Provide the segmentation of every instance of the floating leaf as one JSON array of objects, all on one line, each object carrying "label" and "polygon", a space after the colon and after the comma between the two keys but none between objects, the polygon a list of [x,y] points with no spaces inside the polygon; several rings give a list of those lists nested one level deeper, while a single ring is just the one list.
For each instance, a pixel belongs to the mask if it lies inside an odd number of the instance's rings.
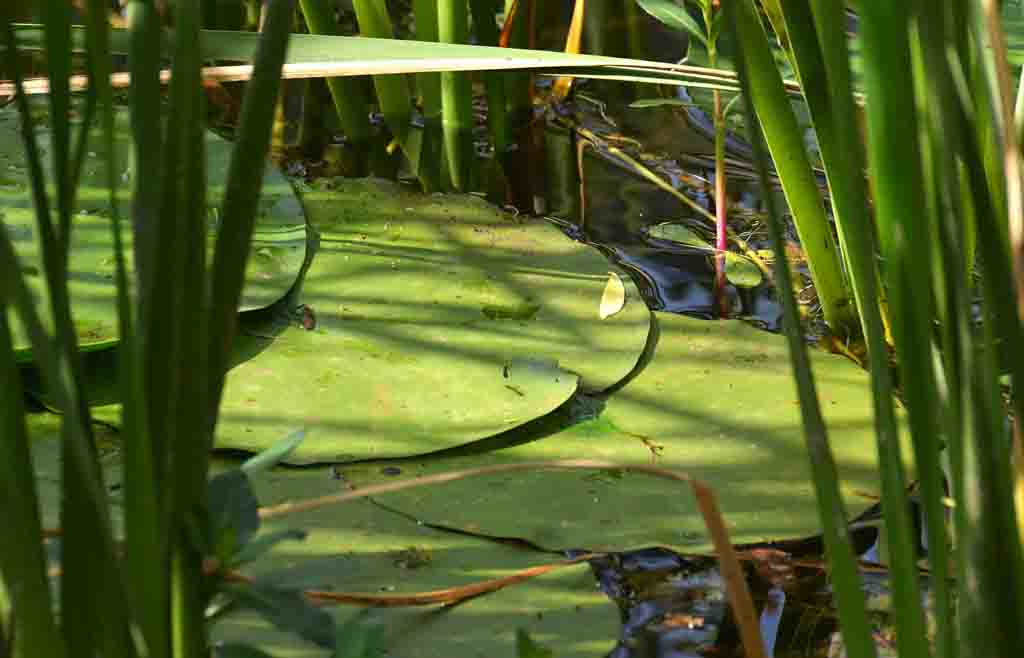
[{"label": "floating leaf", "polygon": [[671,222],[665,222],[651,226],[646,230],[649,237],[673,242],[685,246],[705,250],[713,250],[713,247],[705,239],[692,229],[682,224]]},{"label": "floating leaf", "polygon": [[517,658],[554,658],[554,653],[552,650],[542,646],[533,640],[531,636],[524,630],[520,628],[516,630],[516,648]]},{"label": "floating leaf", "polygon": [[[77,211],[74,216],[68,266],[68,284],[77,336],[84,350],[108,348],[117,343],[116,287],[114,279],[115,264],[106,176],[106,161],[97,154],[90,153],[83,163]],[[246,282],[239,310],[261,309],[279,300],[293,285],[306,255],[306,227],[302,209],[289,182],[269,163],[264,174],[261,202],[246,271]],[[42,260],[35,232],[35,219],[28,183],[28,174],[20,139],[18,112],[13,108],[0,110],[0,160],[4,169],[0,184],[0,219],[12,240],[30,289],[42,305],[49,302],[42,276],[33,275],[42,271]],[[206,143],[209,211],[208,224],[212,239],[220,220],[217,207],[223,197],[232,145],[212,132],[206,132]],[[121,217],[130,216],[129,190],[132,176],[143,176],[147,173],[132,170],[129,112],[121,109],[115,116],[115,157],[123,172],[118,193],[121,200]],[[28,341],[19,322],[11,322],[18,359],[23,362],[32,359]],[[48,130],[38,126],[36,135],[44,144],[48,139]],[[125,233],[126,250],[132,250],[131,231]],[[125,262],[130,270],[135,260],[129,255]]]},{"label": "floating leaf", "polygon": [[761,284],[763,279],[761,270],[753,261],[743,255],[727,251],[725,254],[725,274],[728,281],[737,287],[748,288],[754,288]]},{"label": "floating leaf", "polygon": [[[301,525],[310,532],[305,543],[278,545],[267,555],[247,566],[245,571],[262,582],[275,582],[295,587],[342,592],[360,592],[392,596],[447,589],[509,575],[526,568],[559,561],[559,557],[431,529],[362,499],[301,514]],[[620,627],[618,608],[597,588],[589,566],[582,562],[440,611],[437,606],[375,610],[373,616],[387,631],[379,639],[390,656],[409,658],[472,658],[515,655],[515,628],[523,628],[535,638],[558,648],[558,658],[588,658],[605,655],[614,648]],[[225,617],[210,630],[214,641],[251,643],[272,654],[294,658],[323,658],[324,652],[246,611]],[[253,483],[261,503],[268,505],[338,492],[344,483],[332,478],[332,468],[283,469],[255,476]],[[323,609],[335,618],[338,649],[354,648],[342,639],[354,616],[350,605]],[[299,517],[285,516],[264,521],[269,532],[292,525]],[[376,622],[356,614],[356,622],[373,641]],[[412,567],[403,557],[412,552],[430,555],[429,563]],[[419,491],[443,498],[448,485]]]},{"label": "floating leaf", "polygon": [[[820,529],[817,505],[810,481],[802,424],[784,339],[735,320],[711,322],[656,311],[660,332],[652,360],[639,375],[607,399],[599,416],[538,440],[507,447],[487,455],[488,466],[585,456],[625,463],[648,463],[685,472],[706,482],[714,491],[736,544],[813,535]],[[374,499],[419,520],[500,537],[519,537],[551,550],[580,549],[619,551],[661,544],[687,553],[711,550],[710,539],[688,488],[626,471],[591,471],[529,470],[446,483],[443,490],[414,489],[381,495]],[[871,504],[857,492],[878,490],[876,453],[873,441],[873,407],[867,374],[845,358],[814,350],[811,357],[826,417],[833,432],[835,456],[848,508],[852,515]],[[481,465],[480,456],[419,458],[401,464],[405,477],[421,477]],[[358,488],[389,481],[378,466],[354,464],[340,468],[347,481]]]},{"label": "floating leaf", "polygon": [[630,305],[603,321],[595,313],[607,280],[608,262],[598,251],[570,239],[547,221],[517,219],[471,196],[418,196],[386,180],[324,180],[302,195],[320,242],[301,287],[301,302],[317,315],[312,331],[289,324],[243,322],[237,351],[247,359],[228,374],[216,446],[251,451],[263,450],[283,435],[305,426],[307,439],[286,458],[287,463],[332,462],[412,455],[448,448],[508,430],[556,409],[579,388],[600,392],[626,377],[642,354],[649,329],[649,312],[643,304]]},{"label": "floating leaf", "polygon": [[621,278],[616,272],[609,272],[608,279],[601,300],[599,310],[599,318],[604,319],[616,314],[624,307],[626,298],[626,290]]}]

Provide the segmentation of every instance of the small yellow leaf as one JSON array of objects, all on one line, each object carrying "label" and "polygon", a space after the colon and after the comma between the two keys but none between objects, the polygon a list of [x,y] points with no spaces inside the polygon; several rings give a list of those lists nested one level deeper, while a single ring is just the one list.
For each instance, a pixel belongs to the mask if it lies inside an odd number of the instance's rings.
[{"label": "small yellow leaf", "polygon": [[599,318],[605,319],[619,312],[624,307],[626,294],[625,287],[619,275],[613,272],[609,272],[609,277],[601,299],[599,310]]}]

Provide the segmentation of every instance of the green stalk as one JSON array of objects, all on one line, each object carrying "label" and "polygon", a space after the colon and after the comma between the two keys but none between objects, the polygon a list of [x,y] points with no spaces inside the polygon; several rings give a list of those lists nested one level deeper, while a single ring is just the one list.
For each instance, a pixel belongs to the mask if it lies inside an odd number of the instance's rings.
[{"label": "green stalk", "polygon": [[[1003,362],[1009,366],[1014,383],[1024,381],[1024,364],[1021,360],[1024,337],[1015,309],[1016,289],[1010,261],[1005,218],[990,196],[991,182],[985,177],[988,161],[975,129],[976,112],[985,111],[992,105],[971,95],[962,72],[957,86],[961,109],[961,132],[965,137],[964,161],[977,222],[985,307],[985,336],[974,354],[982,364],[968,372],[972,407],[966,408],[965,423],[969,432],[963,443],[963,472],[960,476],[962,492],[957,509],[958,540],[961,547],[962,588],[960,601],[962,622],[986,634],[963,633],[964,648],[976,655],[1007,655],[1022,646],[1022,630],[1015,613],[1024,605],[1020,598],[1024,589],[1024,563],[1019,542],[1005,540],[1017,532],[1007,458],[1008,437],[1004,433],[994,361],[996,341],[1001,345]],[[1024,400],[1019,394],[1013,397],[1014,413],[1020,419]]]},{"label": "green stalk", "polygon": [[[474,163],[473,134],[472,92],[468,75],[460,72],[445,71],[441,73],[442,115],[442,127],[445,150],[453,189],[460,191],[469,191],[471,184],[472,168]],[[462,44],[467,43],[469,34],[469,18],[466,0],[438,0],[438,34],[440,42]]]},{"label": "green stalk", "polygon": [[[194,593],[202,578],[201,561],[187,536],[196,511],[205,509],[206,479],[208,457],[206,392],[209,380],[191,373],[205,373],[208,366],[203,347],[208,331],[206,288],[206,190],[203,105],[201,95],[200,0],[178,0],[175,23],[175,41],[164,173],[170,184],[166,186],[159,226],[168,240],[161,239],[167,265],[158,269],[156,292],[165,303],[151,307],[154,316],[151,328],[164,323],[169,329],[161,341],[151,341],[150,350],[164,347],[164,358],[171,359],[162,366],[150,359],[151,377],[160,377],[169,394],[164,417],[151,417],[152,424],[169,423],[167,450],[170,474],[165,484],[170,510],[170,654],[175,658],[198,658],[206,645],[204,615],[205,603]],[[186,293],[199,293],[199,300],[191,299]],[[152,395],[160,394],[155,386],[146,392]],[[272,11],[277,2],[266,7]]]},{"label": "green stalk", "polygon": [[[443,189],[450,187],[447,168],[443,163],[444,153],[441,119],[442,114],[441,83],[440,72],[421,72],[416,74],[417,88],[420,99],[424,124],[422,133],[421,162],[429,162],[438,168],[438,188]],[[415,19],[415,35],[417,40],[425,42],[437,42],[439,38],[437,8],[436,0],[413,0],[413,8]]]},{"label": "green stalk", "polygon": [[[777,290],[783,307],[783,320],[799,399],[804,432],[830,569],[831,580],[836,593],[845,653],[851,658],[873,658],[876,654],[866,610],[859,571],[847,529],[847,517],[839,488],[839,480],[817,396],[814,380],[792,287],[788,258],[775,258]],[[739,36],[737,14],[749,6],[744,2],[727,4],[723,9],[727,23],[737,38],[737,70],[748,101],[744,105],[750,142],[754,148],[755,164],[763,189],[769,189],[768,164],[755,114],[751,82],[746,65],[750,56],[745,52],[747,41]],[[773,250],[778,254],[785,254],[782,220],[771,193],[764,196]]]},{"label": "green stalk", "polygon": [[[342,77],[327,78],[327,84],[343,129],[356,155],[357,169],[361,174],[366,172],[370,155],[372,138],[368,118],[369,101],[358,79]],[[327,0],[298,0],[311,34],[333,35],[337,32],[333,18],[332,8]]]},{"label": "green stalk", "polygon": [[[488,115],[488,124],[496,153],[503,153],[508,149],[511,142],[509,134],[509,122],[506,112],[505,77],[501,72],[484,72],[483,77],[487,97]],[[499,42],[499,34],[493,10],[495,4],[490,0],[470,0],[473,24],[478,44],[485,46],[497,46]]]},{"label": "green stalk", "polygon": [[152,0],[132,0],[127,6],[130,43],[129,64],[133,83],[129,90],[131,119],[133,176],[132,181],[132,225],[137,296],[134,321],[137,333],[128,326],[131,310],[123,296],[124,285],[118,265],[118,306],[120,323],[123,411],[123,423],[133,439],[124,445],[125,529],[125,571],[127,581],[133,583],[128,593],[152,658],[167,658],[170,647],[168,574],[169,570],[167,504],[162,488],[166,478],[166,435],[150,426],[151,400],[146,394],[145,359],[149,337],[154,275],[150,265],[156,262],[158,244],[154,228],[158,225],[164,180],[162,175],[142,176],[140,172],[161,172],[163,159],[163,125],[161,118],[160,52],[151,46],[161,39],[159,14]]},{"label": "green stalk", "polygon": [[[426,190],[433,191],[439,189],[439,177],[440,163],[429,158],[421,158],[421,134],[411,129],[412,115],[412,100],[406,76],[402,75],[379,75],[372,76],[378,99],[387,125],[406,157],[412,170],[420,177]],[[361,35],[373,38],[394,38],[392,23],[384,0],[353,0]]]},{"label": "green stalk", "polygon": [[[907,103],[907,91],[915,89],[911,68],[909,33],[911,28],[909,11],[901,2],[860,8],[865,90],[871,100],[867,108],[870,174],[874,183],[876,215],[892,313],[892,322],[910,428],[925,496],[932,515],[943,497],[937,463],[935,402],[939,399],[933,369],[931,337],[934,314],[932,295],[924,293],[932,288],[931,244],[937,239],[926,217],[920,158],[919,123],[913,103]],[[911,540],[900,519],[886,510],[894,575],[894,607],[897,612],[897,640],[901,656],[925,656],[929,655]],[[928,524],[943,524],[941,509],[937,519],[928,519]],[[904,509],[901,503],[892,505],[893,511]]]},{"label": "green stalk", "polygon": [[847,336],[858,333],[856,311],[849,297],[841,269],[836,244],[805,149],[801,133],[778,71],[775,67],[765,32],[756,13],[747,2],[740,2],[736,17],[737,37],[743,41],[744,65],[750,78],[750,100],[754,106],[792,214],[807,260],[826,322],[836,335]]}]

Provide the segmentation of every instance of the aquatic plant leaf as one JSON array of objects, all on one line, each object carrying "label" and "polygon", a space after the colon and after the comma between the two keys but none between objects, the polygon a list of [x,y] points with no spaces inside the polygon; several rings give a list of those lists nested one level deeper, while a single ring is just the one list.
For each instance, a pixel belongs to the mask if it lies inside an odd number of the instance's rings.
[{"label": "aquatic plant leaf", "polygon": [[672,242],[689,247],[706,250],[713,250],[713,248],[706,239],[701,236],[694,230],[682,224],[671,222],[664,222],[650,227],[647,231],[648,236],[654,238]]},{"label": "aquatic plant leaf", "polygon": [[[559,557],[427,528],[367,500],[360,500],[264,521],[268,533],[298,523],[310,532],[306,542],[282,544],[246,567],[246,572],[261,582],[308,589],[395,596],[446,589],[510,575],[518,570],[559,561]],[[617,607],[596,586],[588,565],[580,563],[440,611],[438,606],[376,609],[371,620],[358,613],[355,621],[371,630],[378,621],[388,630],[379,640],[389,655],[413,658],[471,658],[515,655],[515,628],[521,628],[546,646],[558,646],[558,658],[587,658],[608,653],[615,645],[620,625]],[[323,651],[271,626],[251,612],[239,612],[223,618],[211,629],[212,641],[252,643],[275,656],[293,658],[320,658]],[[252,478],[258,499],[266,505],[337,493],[348,484],[333,477],[330,467],[275,470]],[[335,620],[339,649],[347,626],[354,620],[352,606],[323,607]],[[436,496],[446,496],[447,485],[428,489]]]},{"label": "aquatic plant leaf", "polygon": [[212,654],[214,658],[275,658],[271,655],[255,647],[249,645],[237,643],[226,643],[215,646]]},{"label": "aquatic plant leaf", "polygon": [[215,555],[226,563],[259,529],[260,521],[257,511],[258,503],[253,493],[246,473],[239,469],[222,472],[209,480],[208,487],[208,503],[210,531],[209,535],[214,543]]},{"label": "aquatic plant leaf", "polygon": [[707,48],[707,32],[689,13],[685,7],[671,0],[637,0],[637,4],[649,14],[667,26],[674,29],[684,31],[689,35],[696,38]]},{"label": "aquatic plant leaf", "polygon": [[305,439],[305,430],[298,430],[280,440],[267,449],[241,463],[240,469],[250,476],[257,472],[268,470],[282,461]]},{"label": "aquatic plant leaf", "polygon": [[728,281],[737,287],[748,288],[754,288],[761,284],[763,277],[760,268],[752,261],[748,258],[740,254],[733,252],[725,251],[725,274]]},{"label": "aquatic plant leaf", "polygon": [[317,608],[304,598],[300,590],[261,583],[224,585],[225,593],[232,597],[239,606],[256,612],[282,630],[293,633],[322,647],[333,648],[335,641],[335,630],[333,617],[325,611]]},{"label": "aquatic plant leaf", "polygon": [[[646,342],[650,320],[645,304],[630,304],[604,321],[596,313],[606,282],[609,263],[596,251],[567,237],[546,221],[516,219],[471,196],[421,196],[387,181],[338,179],[302,193],[313,226],[320,244],[301,286],[300,299],[314,320],[311,330],[285,324],[243,322],[237,351],[240,362],[228,375],[216,447],[260,451],[286,433],[305,426],[307,438],[284,460],[289,463],[337,462],[418,454],[447,448],[509,430],[558,407],[580,387],[593,391],[604,390],[624,378],[637,363]],[[631,280],[622,282],[632,296],[640,298]]]},{"label": "aquatic plant leaf", "polygon": [[[102,349],[117,343],[115,266],[105,176],[105,162],[95,153],[86,158],[78,194],[78,212],[73,218],[69,266],[69,288],[78,337],[83,350]],[[294,283],[305,257],[306,231],[302,209],[289,183],[274,167],[267,164],[260,210],[250,254],[240,310],[263,308],[280,299]],[[41,304],[48,304],[28,182],[28,174],[17,131],[17,111],[6,109],[0,112],[0,218],[13,241],[27,283]],[[231,144],[209,131],[206,141],[210,232],[216,232],[219,221],[217,207],[224,194]],[[116,158],[125,165],[119,192],[122,216],[129,215],[131,177],[148,175],[132,168],[129,118],[126,110],[117,113],[115,141]],[[27,361],[32,357],[28,339],[17,322],[12,322],[18,361]],[[48,148],[49,132],[38,127],[38,138],[43,148]],[[131,235],[126,234],[126,250],[132,249]],[[130,269],[133,260],[130,256],[125,260]]]},{"label": "aquatic plant leaf", "polygon": [[[686,472],[713,487],[735,543],[814,535],[819,531],[818,511],[810,481],[799,412],[784,338],[736,321],[708,321],[655,312],[661,330],[653,358],[639,375],[607,399],[599,416],[533,441],[523,443],[488,441],[466,446],[463,457],[453,453],[406,460],[399,465],[407,476],[425,476],[482,464],[475,452],[488,449],[487,465],[579,457],[652,464]],[[442,492],[424,488],[379,495],[376,500],[420,520],[493,536],[522,538],[549,549],[625,550],[660,544],[691,553],[711,550],[710,540],[688,488],[623,471],[569,471],[547,470],[498,474],[446,484]],[[878,490],[870,390],[867,375],[847,359],[817,351],[811,356],[824,403],[824,413],[834,431],[836,460],[848,506],[852,514],[874,503],[858,494]],[[356,488],[386,481],[378,464],[341,466],[341,472]]]},{"label": "aquatic plant leaf", "polygon": [[554,652],[551,650],[538,644],[526,631],[520,628],[516,630],[516,646],[517,658],[554,658]]},{"label": "aquatic plant leaf", "polygon": [[599,310],[599,318],[604,319],[610,317],[621,311],[625,304],[626,300],[626,290],[621,278],[616,272],[609,272],[608,279],[601,300]]}]

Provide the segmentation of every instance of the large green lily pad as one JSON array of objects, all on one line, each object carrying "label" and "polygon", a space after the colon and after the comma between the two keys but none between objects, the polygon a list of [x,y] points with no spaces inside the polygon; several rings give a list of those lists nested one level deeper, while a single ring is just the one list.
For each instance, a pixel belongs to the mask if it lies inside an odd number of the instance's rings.
[{"label": "large green lily pad", "polygon": [[495,434],[552,411],[580,387],[599,391],[620,382],[635,366],[647,340],[650,314],[632,283],[628,282],[624,309],[602,320],[599,308],[608,276],[608,263],[597,251],[569,239],[546,221],[516,219],[471,196],[422,197],[390,182],[335,180],[302,196],[320,241],[300,290],[309,330],[272,324],[249,330],[249,351],[256,354],[229,373],[218,433],[218,447],[258,451],[299,427],[307,428],[307,439],[288,459],[293,462],[345,461],[426,453]]},{"label": "large green lily pad", "polygon": [[[660,337],[652,362],[635,379],[610,397],[600,417],[536,441],[488,454],[486,465],[553,459],[588,458],[612,460],[628,464],[647,463],[688,473],[713,487],[736,544],[819,533],[818,517],[784,337],[761,332],[737,321],[712,322],[659,313]],[[658,544],[690,552],[708,551],[712,546],[688,486],[632,473],[540,470],[506,473],[451,483],[439,494],[411,489],[381,496],[379,500],[421,520],[497,536],[518,536],[552,549],[622,550]],[[844,358],[815,352],[812,360],[846,500],[852,513],[872,503],[859,493],[878,490],[870,392],[867,375]],[[480,457],[443,458],[419,459],[397,464],[409,475],[430,475],[444,470],[483,466]],[[379,465],[346,466],[342,471],[357,487],[383,480]]]},{"label": "large green lily pad", "polygon": [[[282,543],[244,570],[261,581],[302,588],[389,595],[431,591],[506,576],[519,569],[559,561],[558,557],[426,528],[362,499],[266,522],[260,532],[297,528],[309,531],[306,541]],[[605,654],[612,648],[619,631],[618,610],[597,587],[588,566],[582,563],[469,601],[447,611],[434,606],[376,611],[387,629],[384,648],[393,656],[470,658],[514,655],[516,627],[527,629],[536,640],[558,649],[558,656],[582,658]],[[294,637],[272,629],[258,617],[244,614],[227,618],[213,627],[214,640],[249,643],[282,658],[323,655],[323,651]],[[327,468],[277,471],[255,477],[254,488],[262,505],[334,493],[343,486]],[[352,616],[355,608],[343,606],[331,610],[340,624]],[[433,495],[446,496],[446,487],[434,487]]]},{"label": "large green lily pad", "polygon": [[[114,280],[115,265],[109,206],[105,184],[105,162],[91,150],[83,166],[78,211],[74,216],[69,266],[69,286],[76,329],[83,349],[97,349],[117,341],[116,290]],[[302,209],[288,181],[269,163],[266,168],[258,219],[250,254],[240,311],[266,307],[281,298],[292,286],[305,259],[306,229]],[[13,242],[29,286],[42,303],[41,314],[48,320],[43,266],[38,243],[27,169],[18,132],[19,120],[16,110],[0,110],[0,219]],[[207,156],[208,196],[211,239],[218,225],[217,207],[222,199],[232,144],[208,131],[206,140]],[[132,168],[128,111],[117,111],[115,156],[123,172],[118,192],[130,254],[130,177],[147,175]],[[20,361],[30,358],[29,340],[17,322],[13,322],[15,343]],[[43,156],[49,158],[49,132],[41,128],[36,131]],[[125,261],[131,266],[131,255]]]}]

